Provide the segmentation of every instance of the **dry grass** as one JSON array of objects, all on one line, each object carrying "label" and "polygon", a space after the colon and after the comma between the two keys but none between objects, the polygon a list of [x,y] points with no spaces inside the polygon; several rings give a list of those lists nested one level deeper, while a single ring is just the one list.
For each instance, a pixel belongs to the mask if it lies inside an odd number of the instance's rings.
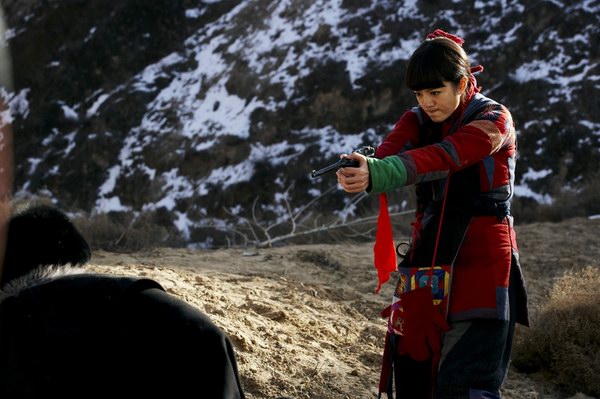
[{"label": "dry grass", "polygon": [[184,245],[183,238],[172,228],[163,227],[166,223],[160,223],[156,213],[146,212],[135,215],[129,212],[122,213],[100,214],[89,217],[73,217],[74,223],[93,249],[100,249],[118,252],[128,252],[161,246],[180,247]]},{"label": "dry grass", "polygon": [[589,266],[578,271],[567,272],[562,278],[558,279],[549,294],[549,298],[535,318],[532,328],[525,332],[516,343],[513,364],[518,370],[529,373],[538,372],[553,380],[564,392],[572,395],[579,392],[598,397],[600,394],[600,323],[600,266]]}]

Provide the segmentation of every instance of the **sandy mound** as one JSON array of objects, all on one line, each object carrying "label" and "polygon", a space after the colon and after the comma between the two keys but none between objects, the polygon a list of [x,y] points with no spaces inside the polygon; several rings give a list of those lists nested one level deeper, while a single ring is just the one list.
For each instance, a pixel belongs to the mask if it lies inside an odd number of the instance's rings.
[{"label": "sandy mound", "polygon": [[[343,398],[376,398],[385,323],[378,314],[387,305],[393,289],[393,283],[386,284],[379,295],[375,295],[376,273],[372,263],[372,244],[347,243],[330,245],[290,246],[269,249],[251,250],[234,249],[206,251],[179,249],[158,249],[132,254],[94,253],[90,268],[101,273],[144,276],[157,280],[169,292],[196,306],[210,316],[214,322],[229,334],[236,348],[240,372],[248,398],[269,398],[286,395],[296,398],[324,399]],[[600,246],[595,235],[600,225],[600,220],[575,219],[559,224],[548,223],[517,226],[522,263],[526,274],[532,311],[538,308],[555,279],[561,277],[566,269],[597,265],[600,258]],[[563,399],[550,382],[535,376],[524,376],[511,369],[504,393],[505,399]]]}]

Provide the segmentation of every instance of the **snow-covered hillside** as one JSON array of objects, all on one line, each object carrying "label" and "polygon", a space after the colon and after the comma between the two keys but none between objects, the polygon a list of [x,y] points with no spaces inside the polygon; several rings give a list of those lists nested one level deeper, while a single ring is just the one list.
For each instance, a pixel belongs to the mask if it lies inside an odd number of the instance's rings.
[{"label": "snow-covered hillside", "polygon": [[[296,210],[336,184],[332,175],[315,181],[309,177],[312,170],[335,161],[338,155],[364,144],[376,145],[405,109],[413,105],[414,98],[402,83],[404,63],[426,34],[438,27],[462,36],[474,64],[483,64],[486,70],[477,77],[484,93],[506,104],[514,115],[520,140],[516,196],[550,204],[563,188],[582,191],[596,178],[600,159],[600,70],[598,50],[600,35],[600,1],[575,1],[384,1],[332,0],[158,1],[126,0],[120,2],[51,0],[38,2],[2,0],[9,27],[6,36],[13,54],[15,88],[11,101],[16,142],[18,195],[45,195],[72,212],[160,212],[190,242],[207,242],[201,230],[207,226],[224,227],[236,217],[247,216],[256,197],[263,217],[275,219],[285,216],[288,202]],[[336,190],[317,200],[320,212],[340,213],[353,199]]]}]

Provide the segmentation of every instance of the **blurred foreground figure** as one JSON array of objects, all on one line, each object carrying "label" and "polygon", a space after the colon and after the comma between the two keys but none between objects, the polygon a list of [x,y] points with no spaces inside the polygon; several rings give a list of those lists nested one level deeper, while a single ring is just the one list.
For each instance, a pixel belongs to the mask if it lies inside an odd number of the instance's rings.
[{"label": "blurred foreground figure", "polygon": [[109,276],[86,273],[82,267],[90,259],[90,249],[85,240],[62,212],[47,206],[33,206],[14,214],[10,221],[4,280],[0,289],[0,398],[29,398],[52,397],[68,398],[117,397],[139,398],[143,397],[229,399],[244,398],[234,351],[228,336],[196,308],[169,294],[155,281],[141,278]]},{"label": "blurred foreground figure", "polygon": [[0,279],[3,271],[3,263],[6,239],[8,220],[10,216],[10,206],[13,178],[12,172],[13,168],[12,137],[11,118],[8,105],[9,93],[12,89],[12,67],[9,47],[5,39],[5,34],[6,28],[3,16],[3,11],[0,5]]}]

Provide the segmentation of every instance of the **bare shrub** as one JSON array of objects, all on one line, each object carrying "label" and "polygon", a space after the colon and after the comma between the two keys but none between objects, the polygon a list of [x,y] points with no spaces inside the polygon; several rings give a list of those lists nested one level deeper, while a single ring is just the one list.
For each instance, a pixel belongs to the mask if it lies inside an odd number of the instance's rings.
[{"label": "bare shrub", "polygon": [[545,375],[558,384],[559,388],[570,396],[580,392],[597,397],[600,395],[600,316],[600,266],[589,266],[581,270],[568,272],[556,282],[549,294],[549,298],[535,318],[532,328],[523,331],[515,342],[513,364],[519,371],[528,373],[539,372]]},{"label": "bare shrub", "polygon": [[325,251],[305,250],[299,250],[296,254],[297,258],[304,262],[315,264],[317,266],[326,269],[337,270],[341,270],[342,264]]},{"label": "bare shrub", "polygon": [[141,213],[123,212],[115,212],[100,214],[95,214],[89,217],[77,216],[72,219],[74,223],[88,242],[91,248],[117,252],[128,252],[157,247],[182,247],[185,243],[183,238],[169,220],[163,220],[161,212],[154,211]]},{"label": "bare shrub", "polygon": [[[338,214],[323,214],[319,207],[318,202],[335,190],[337,186],[333,186],[298,209],[292,208],[287,195],[282,197],[279,204],[266,204],[260,201],[260,197],[255,197],[252,206],[237,215],[225,210],[232,219],[224,229],[228,235],[228,246],[245,246],[268,247],[283,244],[301,244],[348,241],[371,241],[375,238],[379,208],[379,203],[376,198],[364,193],[349,196],[350,200]],[[405,215],[414,216],[415,209],[396,211],[396,207],[392,205],[390,213],[391,221],[396,237],[408,236],[411,230],[406,227],[408,223],[399,217]],[[285,214],[279,216],[274,220],[265,217],[265,208],[280,206],[285,210]],[[293,184],[286,190],[286,194],[290,194],[294,188]]]}]

